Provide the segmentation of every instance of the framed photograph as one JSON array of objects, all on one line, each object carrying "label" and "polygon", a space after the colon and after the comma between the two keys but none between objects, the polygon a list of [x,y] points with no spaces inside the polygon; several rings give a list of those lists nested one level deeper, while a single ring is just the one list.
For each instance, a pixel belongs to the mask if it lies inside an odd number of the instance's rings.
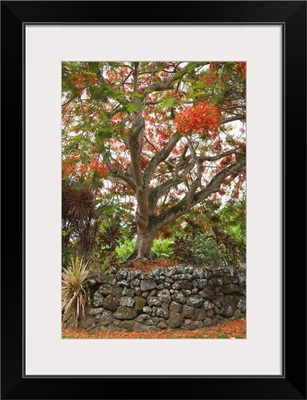
[{"label": "framed photograph", "polygon": [[[306,269],[304,229],[306,200],[306,2],[298,1],[251,2],[247,1],[148,2],[110,1],[25,2],[3,1],[1,5],[2,47],[2,148],[3,166],[2,181],[8,204],[3,207],[3,233],[2,294],[2,399],[186,398],[227,399],[306,399]],[[22,253],[17,259],[15,233],[22,220]]]}]

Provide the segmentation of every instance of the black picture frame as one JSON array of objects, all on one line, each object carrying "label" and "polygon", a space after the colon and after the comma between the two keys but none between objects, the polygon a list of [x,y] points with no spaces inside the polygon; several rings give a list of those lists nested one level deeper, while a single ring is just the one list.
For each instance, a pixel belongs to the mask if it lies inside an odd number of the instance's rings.
[{"label": "black picture frame", "polygon": [[[295,399],[306,399],[306,277],[305,228],[306,189],[306,1],[180,1],[176,2],[54,1],[1,1],[2,104],[1,108],[2,176],[2,242],[1,293],[1,395],[3,399],[94,399],[98,398],[121,399]],[[24,126],[24,52],[23,33],[25,25],[30,23],[39,24],[167,24],[279,24],[283,26],[284,39],[283,92],[284,119],[283,124],[283,221],[283,372],[282,376],[158,376],[118,376],[110,377],[48,376],[28,377],[23,375],[24,355],[24,280],[25,256],[24,249],[25,237],[24,214],[25,201]],[[16,239],[22,227],[22,241]],[[17,257],[17,248],[22,250]]]}]

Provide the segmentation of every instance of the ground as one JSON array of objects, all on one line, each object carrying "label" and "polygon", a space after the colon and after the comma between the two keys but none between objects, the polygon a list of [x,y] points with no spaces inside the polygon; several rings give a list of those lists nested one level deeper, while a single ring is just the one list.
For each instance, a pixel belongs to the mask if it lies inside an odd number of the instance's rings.
[{"label": "ground", "polygon": [[62,338],[65,339],[193,339],[242,339],[246,338],[246,318],[242,318],[242,319],[225,322],[212,326],[194,330],[185,330],[181,329],[173,330],[139,332],[123,332],[117,331],[111,332],[89,333],[85,331],[78,330],[64,329],[62,331]]}]

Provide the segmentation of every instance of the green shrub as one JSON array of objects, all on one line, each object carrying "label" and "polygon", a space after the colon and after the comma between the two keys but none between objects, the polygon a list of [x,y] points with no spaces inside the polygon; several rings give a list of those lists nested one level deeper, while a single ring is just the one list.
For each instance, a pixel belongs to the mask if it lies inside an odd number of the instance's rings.
[{"label": "green shrub", "polygon": [[172,250],[172,254],[171,255],[173,260],[183,262],[191,262],[192,257],[193,255],[191,249],[192,242],[188,234],[185,234],[181,235],[175,236],[173,241],[170,246]]},{"label": "green shrub", "polygon": [[152,258],[167,258],[171,257],[172,253],[172,249],[171,244],[172,246],[173,241],[171,238],[167,238],[163,239],[159,238],[160,239],[154,239],[153,244],[151,250],[151,254]]},{"label": "green shrub", "polygon": [[115,248],[115,252],[119,260],[122,261],[126,260],[134,250],[136,242],[135,239],[125,238],[123,242],[122,242],[116,247]]},{"label": "green shrub", "polygon": [[201,265],[219,267],[224,267],[228,265],[226,257],[226,251],[222,246],[218,247],[216,243],[212,237],[204,234],[205,235],[198,235],[193,242],[192,249],[191,247],[193,262],[194,264]]}]

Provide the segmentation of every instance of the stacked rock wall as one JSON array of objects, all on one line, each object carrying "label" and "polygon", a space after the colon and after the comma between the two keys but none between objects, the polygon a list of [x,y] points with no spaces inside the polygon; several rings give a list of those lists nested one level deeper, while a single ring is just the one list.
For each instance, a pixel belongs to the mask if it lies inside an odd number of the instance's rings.
[{"label": "stacked rock wall", "polygon": [[178,265],[173,267],[154,267],[150,273],[144,273],[138,269],[134,271],[128,268],[110,269],[90,281],[91,295],[91,305],[87,312],[86,316],[81,322],[81,327],[93,331],[119,330],[124,331],[139,331],[168,329],[195,329],[211,325],[230,318],[239,318],[245,315],[245,270],[240,269],[212,269]]}]

